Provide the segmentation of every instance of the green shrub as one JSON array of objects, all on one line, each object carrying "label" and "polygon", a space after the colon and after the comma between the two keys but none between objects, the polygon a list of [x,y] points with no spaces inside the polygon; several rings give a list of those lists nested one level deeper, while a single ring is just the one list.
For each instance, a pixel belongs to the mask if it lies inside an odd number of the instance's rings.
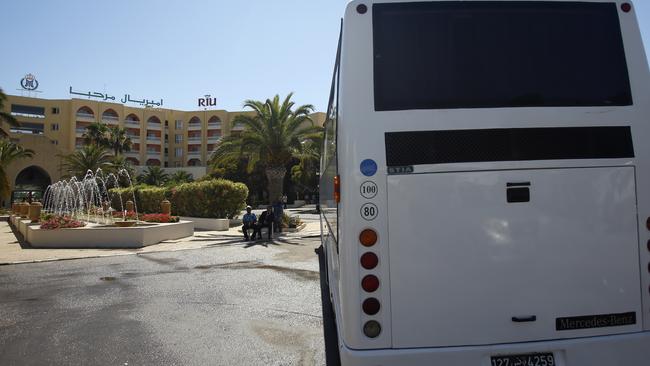
[{"label": "green shrub", "polygon": [[171,193],[172,213],[182,216],[217,218],[231,218],[239,214],[241,210],[245,207],[245,201],[248,194],[248,189],[244,183],[235,183],[231,181],[223,179],[208,180],[182,184],[170,189]]},{"label": "green shrub", "polygon": [[125,206],[126,200],[133,200],[134,190],[138,213],[159,213],[161,200],[168,199],[172,205],[172,214],[182,216],[212,218],[231,218],[239,214],[245,206],[245,200],[248,194],[248,188],[242,183],[237,183],[222,179],[212,179],[180,184],[174,187],[158,187],[143,185],[139,185],[132,188],[117,188],[111,190],[111,204],[114,209],[120,210],[120,195]]}]

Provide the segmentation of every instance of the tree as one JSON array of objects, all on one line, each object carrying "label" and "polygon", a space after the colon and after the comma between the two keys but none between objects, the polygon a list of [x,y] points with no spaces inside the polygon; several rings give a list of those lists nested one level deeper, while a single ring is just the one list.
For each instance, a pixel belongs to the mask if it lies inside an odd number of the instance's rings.
[{"label": "tree", "polygon": [[5,197],[9,192],[11,186],[7,174],[6,170],[9,165],[16,160],[33,157],[34,151],[30,149],[25,149],[7,139],[1,138],[0,141],[0,197]]},{"label": "tree", "polygon": [[188,182],[192,182],[194,181],[193,176],[192,174],[186,171],[180,170],[178,171],[177,171],[169,177],[169,181],[166,183],[170,184],[174,184],[174,185]]},{"label": "tree", "polygon": [[[117,178],[118,183],[120,187],[129,187],[133,183],[135,183],[136,177],[135,170],[132,165],[123,155],[117,155],[112,157],[109,168],[107,166],[107,172],[115,174]],[[128,175],[128,178],[124,173],[125,171]]]},{"label": "tree", "polygon": [[88,145],[95,145],[101,147],[107,148],[111,146],[109,142],[109,130],[106,124],[96,122],[91,124],[86,127],[86,131],[82,136],[84,139],[84,143]]},{"label": "tree", "polygon": [[1,88],[0,89],[0,122],[3,121],[13,127],[18,126],[18,123],[16,119],[9,113],[4,112],[4,101],[6,101],[6,96]]},{"label": "tree", "polygon": [[138,176],[138,181],[145,184],[157,186],[162,186],[168,181],[169,177],[167,173],[163,169],[158,166],[148,166],[146,170],[142,174]]},{"label": "tree", "polygon": [[68,176],[75,176],[80,179],[84,177],[88,170],[95,172],[98,168],[102,168],[102,170],[110,169],[112,156],[110,154],[104,147],[93,144],[83,146],[81,149],[67,155],[62,156],[64,170],[68,172]]},{"label": "tree", "polygon": [[297,155],[299,162],[291,168],[291,179],[295,184],[299,186],[304,190],[313,192],[317,189],[318,183],[318,177],[317,172],[319,168],[321,154],[320,150],[324,135],[322,129],[321,130],[319,136],[311,140],[304,141],[301,145]]},{"label": "tree", "polygon": [[314,109],[312,105],[303,105],[293,109],[295,103],[291,101],[291,92],[281,104],[279,95],[264,102],[252,100],[246,100],[244,106],[253,109],[254,115],[238,115],[233,119],[233,123],[243,125],[244,129],[240,136],[233,135],[223,138],[217,144],[210,160],[211,165],[216,166],[231,161],[236,161],[243,156],[248,159],[247,171],[251,172],[257,164],[263,165],[268,184],[269,200],[273,201],[283,194],[283,181],[287,171],[286,167],[293,158],[298,158],[302,142],[318,138],[318,132],[320,128],[313,125],[310,114]]},{"label": "tree", "polygon": [[132,143],[131,139],[127,136],[127,130],[118,126],[113,126],[108,129],[107,143],[108,147],[112,149],[116,157],[121,153],[130,151]]}]

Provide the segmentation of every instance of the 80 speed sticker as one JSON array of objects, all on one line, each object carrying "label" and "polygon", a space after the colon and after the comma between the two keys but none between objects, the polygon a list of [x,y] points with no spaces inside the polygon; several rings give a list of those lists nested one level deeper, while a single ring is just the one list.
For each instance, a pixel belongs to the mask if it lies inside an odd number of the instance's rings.
[{"label": "80 speed sticker", "polygon": [[367,203],[363,205],[362,206],[360,210],[361,217],[368,221],[374,220],[377,216],[378,214],[378,210],[377,206],[371,203]]}]

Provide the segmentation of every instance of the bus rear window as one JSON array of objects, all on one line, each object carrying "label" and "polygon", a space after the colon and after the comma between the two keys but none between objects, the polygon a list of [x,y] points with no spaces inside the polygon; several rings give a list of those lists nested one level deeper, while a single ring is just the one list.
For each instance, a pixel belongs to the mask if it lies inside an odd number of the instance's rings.
[{"label": "bus rear window", "polygon": [[374,85],[375,111],[419,109],[475,108],[570,106],[620,106],[633,104],[616,3],[492,1],[422,2],[373,4]]}]

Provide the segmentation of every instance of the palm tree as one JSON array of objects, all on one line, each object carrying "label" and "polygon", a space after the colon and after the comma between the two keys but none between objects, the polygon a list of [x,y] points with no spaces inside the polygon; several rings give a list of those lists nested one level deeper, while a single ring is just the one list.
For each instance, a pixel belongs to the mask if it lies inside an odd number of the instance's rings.
[{"label": "palm tree", "polygon": [[117,156],[122,153],[130,151],[132,143],[131,139],[127,136],[127,131],[125,128],[121,128],[117,126],[111,126],[108,131],[107,143],[108,147],[112,148],[115,156]]},{"label": "palm tree", "polygon": [[95,172],[98,168],[109,169],[111,165],[111,155],[104,147],[93,144],[83,146],[81,149],[67,155],[62,156],[63,162],[63,168],[67,171],[69,176],[75,176],[79,179],[84,177],[88,170]]},{"label": "palm tree", "polygon": [[4,101],[6,100],[6,96],[3,92],[1,88],[0,89],[0,122],[4,121],[5,122],[11,126],[18,126],[18,123],[16,119],[9,113],[4,112]]},{"label": "palm tree", "polygon": [[[136,175],[133,166],[123,155],[117,155],[112,157],[109,168],[107,166],[107,172],[112,173],[116,175],[118,179],[117,180],[120,187],[129,187],[135,180]],[[123,172],[124,170],[128,174],[128,178]]]},{"label": "palm tree", "polygon": [[2,138],[0,141],[0,197],[4,197],[9,193],[10,185],[7,175],[6,169],[11,163],[19,159],[29,158],[33,158],[34,151],[30,149],[25,149],[7,139]]},{"label": "palm tree", "polygon": [[85,144],[90,145],[94,145],[106,148],[110,146],[109,141],[109,129],[105,124],[96,122],[91,124],[86,127],[86,132],[84,132],[83,136]]},{"label": "palm tree", "polygon": [[320,149],[321,147],[324,135],[321,129],[320,137],[305,141],[301,145],[297,153],[297,158],[299,159],[299,163],[291,168],[291,178],[293,182],[304,190],[315,191],[318,184],[317,174],[321,153]]},{"label": "palm tree", "polygon": [[264,167],[270,201],[282,196],[283,190],[283,181],[286,174],[286,167],[292,159],[298,157],[302,142],[318,138],[320,128],[313,125],[310,114],[314,109],[312,105],[302,105],[293,109],[295,103],[290,100],[294,93],[290,93],[281,104],[278,94],[272,100],[268,99],[264,102],[251,100],[246,100],[244,106],[253,109],[254,115],[239,115],[234,118],[233,123],[244,125],[244,130],[240,136],[229,136],[219,141],[210,160],[211,165],[218,165],[230,161],[237,161],[242,155],[248,159],[248,172],[252,171],[256,164],[260,164]]},{"label": "palm tree", "polygon": [[173,184],[179,184],[188,182],[192,182],[194,181],[193,176],[192,174],[186,171],[180,170],[178,171],[177,171],[169,177],[169,179],[168,183]]},{"label": "palm tree", "polygon": [[168,181],[169,177],[167,173],[163,169],[158,166],[148,166],[146,170],[138,177],[138,181],[145,184],[157,186],[162,186]]}]

